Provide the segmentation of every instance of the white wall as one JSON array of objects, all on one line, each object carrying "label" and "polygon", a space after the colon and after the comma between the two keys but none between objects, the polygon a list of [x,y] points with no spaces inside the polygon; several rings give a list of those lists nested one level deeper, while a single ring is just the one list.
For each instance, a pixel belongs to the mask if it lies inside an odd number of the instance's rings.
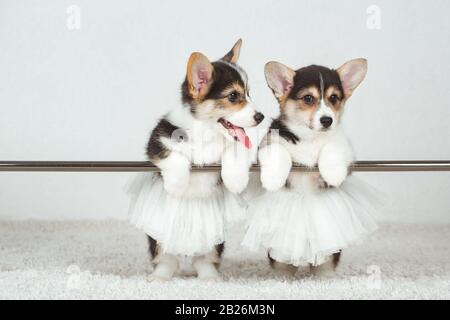
[{"label": "white wall", "polygon": [[[365,81],[348,103],[345,124],[360,159],[450,159],[450,93],[448,76],[450,72],[450,2],[445,0],[351,1],[178,1],[44,0],[36,1],[0,0],[0,160],[144,160],[144,147],[150,130],[158,117],[179,102],[179,89],[188,56],[193,51],[202,51],[212,59],[220,58],[240,36],[244,41],[240,63],[248,72],[254,100],[266,115],[277,115],[276,103],[264,82],[263,65],[269,60],[275,59],[295,68],[313,63],[337,67],[346,60],[357,57],[368,57],[370,70]],[[123,190],[131,174],[98,173],[0,173],[0,218],[126,218],[127,200]],[[385,219],[412,222],[450,222],[450,173],[366,173],[363,177],[391,196],[393,204],[385,213]],[[69,30],[66,25],[68,5],[77,5],[81,10],[81,30]],[[381,30],[367,29],[367,7],[377,4],[381,10]]]}]

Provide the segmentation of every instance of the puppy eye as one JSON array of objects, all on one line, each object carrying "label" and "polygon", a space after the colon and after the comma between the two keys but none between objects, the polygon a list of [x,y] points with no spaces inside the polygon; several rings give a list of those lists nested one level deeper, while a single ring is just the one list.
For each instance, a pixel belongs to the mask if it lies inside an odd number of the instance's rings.
[{"label": "puppy eye", "polygon": [[336,103],[339,99],[339,98],[336,94],[332,94],[329,98],[329,99],[332,104]]},{"label": "puppy eye", "polygon": [[314,102],[314,97],[311,95],[306,95],[301,99],[308,105],[312,105]]},{"label": "puppy eye", "polygon": [[240,94],[236,91],[234,91],[230,93],[227,98],[228,98],[228,99],[231,103],[235,103],[239,100],[240,96]]}]

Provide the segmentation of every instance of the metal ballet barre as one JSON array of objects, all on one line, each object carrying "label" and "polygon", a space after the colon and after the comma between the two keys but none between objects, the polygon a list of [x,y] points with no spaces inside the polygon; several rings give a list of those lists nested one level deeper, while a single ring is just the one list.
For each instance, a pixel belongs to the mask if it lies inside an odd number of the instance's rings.
[{"label": "metal ballet barre", "polygon": [[[130,172],[155,172],[160,170],[155,165],[147,161],[0,161],[0,171],[31,172]],[[421,161],[385,160],[381,161],[375,160],[373,161],[356,161],[351,165],[350,170],[354,172],[402,172],[439,171],[450,171],[450,160],[419,160]],[[220,171],[221,165],[214,165],[192,166],[191,171]],[[300,165],[294,165],[291,171],[306,172],[318,171],[318,167],[310,168]],[[260,170],[259,164],[253,164],[249,170],[255,172]]]}]

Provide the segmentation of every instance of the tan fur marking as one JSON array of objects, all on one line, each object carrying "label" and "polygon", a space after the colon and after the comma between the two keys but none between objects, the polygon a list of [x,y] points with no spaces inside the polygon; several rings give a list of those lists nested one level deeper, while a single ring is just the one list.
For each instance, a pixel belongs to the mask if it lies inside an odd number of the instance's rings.
[{"label": "tan fur marking", "polygon": [[[233,83],[233,84],[223,91],[222,96],[223,94],[224,98],[220,99],[220,105],[224,108],[228,110],[238,111],[245,107],[247,103],[246,99],[245,98],[245,90],[242,86],[237,83]],[[228,99],[228,95],[232,93],[234,91],[235,91],[239,93],[241,98],[240,98],[239,102],[235,103],[230,102]]]},{"label": "tan fur marking", "polygon": [[[332,108],[336,113],[340,112],[341,109],[344,104],[344,102],[342,99],[342,95],[339,89],[334,86],[330,86],[326,91],[325,94],[325,98],[326,104]],[[331,103],[330,98],[333,94],[337,96],[339,98],[337,102],[334,104]]]},{"label": "tan fur marking", "polygon": [[[309,109],[314,108],[315,110],[318,106],[318,102],[320,101],[320,94],[318,89],[314,86],[310,86],[310,87],[300,90],[297,96],[297,104],[303,109]],[[310,95],[314,97],[315,102],[311,105],[306,104],[302,98],[306,96],[306,95]]]},{"label": "tan fur marking", "polygon": [[193,53],[190,57],[188,61],[187,68],[187,78],[189,86],[189,90],[192,95],[194,95],[194,91],[196,93],[195,87],[192,85],[193,81],[191,71],[193,63],[198,59],[198,55],[195,53]]},{"label": "tan fur marking", "polygon": [[[300,112],[306,114],[306,115],[310,124],[311,123],[314,115],[319,106],[320,97],[320,93],[318,89],[314,86],[310,86],[310,87],[300,90],[295,100],[293,99],[289,99],[285,100],[281,107],[284,108],[289,100],[293,104],[299,109],[295,112]],[[310,95],[314,97],[314,103],[310,105],[306,104],[302,98],[307,95]]]}]

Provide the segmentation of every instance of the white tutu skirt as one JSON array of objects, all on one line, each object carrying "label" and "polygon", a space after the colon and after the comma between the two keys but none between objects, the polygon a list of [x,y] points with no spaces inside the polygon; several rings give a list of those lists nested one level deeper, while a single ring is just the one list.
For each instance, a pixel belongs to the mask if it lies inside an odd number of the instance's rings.
[{"label": "white tutu skirt", "polygon": [[277,261],[297,266],[310,264],[319,265],[328,260],[330,255],[337,252],[360,240],[378,228],[373,217],[381,204],[381,199],[374,189],[355,177],[351,176],[338,188],[319,189],[315,192],[303,193],[284,188],[275,192],[264,192],[249,203],[250,218],[246,234],[241,244],[253,251],[264,249],[269,251],[270,256]]},{"label": "white tutu skirt", "polygon": [[[163,252],[178,255],[194,256],[208,253],[218,244],[224,242],[225,227],[229,223],[240,220],[244,217],[245,207],[238,197],[226,190],[223,186],[216,183],[207,188],[207,192],[203,192],[188,196],[172,196],[165,191],[162,178],[157,174],[151,173],[139,174],[128,189],[131,196],[130,217],[131,223],[156,240],[162,248]],[[199,173],[190,173],[194,175]],[[195,188],[195,185],[189,187]]]}]

